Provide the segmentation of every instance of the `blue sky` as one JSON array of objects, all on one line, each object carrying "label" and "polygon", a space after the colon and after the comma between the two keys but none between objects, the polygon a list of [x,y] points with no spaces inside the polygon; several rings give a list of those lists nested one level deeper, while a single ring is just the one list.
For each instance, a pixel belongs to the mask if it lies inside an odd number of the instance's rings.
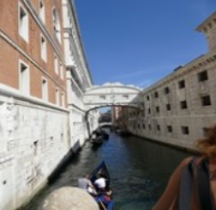
[{"label": "blue sky", "polygon": [[75,0],[75,2],[82,38],[89,67],[93,78],[94,84],[100,85],[106,82],[120,82],[126,84],[133,84],[143,88],[147,87],[172,72],[177,66],[186,64],[202,54],[207,53],[207,43],[204,35],[196,31],[195,28],[216,10],[216,0]]}]

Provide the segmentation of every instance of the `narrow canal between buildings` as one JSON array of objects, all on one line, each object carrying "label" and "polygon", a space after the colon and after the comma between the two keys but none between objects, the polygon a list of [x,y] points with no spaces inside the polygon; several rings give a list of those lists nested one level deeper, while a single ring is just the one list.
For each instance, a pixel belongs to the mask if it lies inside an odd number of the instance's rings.
[{"label": "narrow canal between buildings", "polygon": [[112,185],[116,210],[150,210],[159,197],[166,185],[168,179],[174,169],[183,158],[190,155],[188,153],[143,139],[134,136],[126,137],[121,137],[114,133],[111,133],[109,139],[96,149],[92,148],[91,144],[87,142],[81,151],[76,155],[65,169],[59,176],[54,183],[45,189],[29,203],[30,204],[21,210],[36,210],[38,206],[49,193],[55,189],[65,186],[75,186],[77,183],[77,178],[86,173],[90,173],[95,166],[103,159],[106,163],[110,172],[112,180]]}]

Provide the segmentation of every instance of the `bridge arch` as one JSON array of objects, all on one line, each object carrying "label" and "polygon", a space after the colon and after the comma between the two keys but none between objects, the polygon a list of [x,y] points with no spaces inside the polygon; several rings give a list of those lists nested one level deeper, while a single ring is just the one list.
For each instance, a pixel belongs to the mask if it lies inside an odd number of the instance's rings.
[{"label": "bridge arch", "polygon": [[113,106],[127,107],[137,109],[141,111],[143,110],[143,107],[139,106],[139,104],[137,103],[135,104],[131,104],[123,105],[115,104],[107,105],[97,106],[93,106],[87,110],[86,110],[85,114],[88,115],[90,111],[97,109],[103,108],[106,107],[115,107]]},{"label": "bridge arch", "polygon": [[131,107],[142,110],[142,107],[140,107],[140,103],[135,101],[136,96],[141,92],[141,89],[133,85],[124,85],[120,83],[105,83],[104,85],[100,86],[93,86],[85,91],[85,92],[83,96],[83,101],[85,106],[86,114],[85,113],[85,118],[87,125],[89,135],[90,137],[90,127],[88,119],[89,112],[95,109],[112,106],[126,106]]}]

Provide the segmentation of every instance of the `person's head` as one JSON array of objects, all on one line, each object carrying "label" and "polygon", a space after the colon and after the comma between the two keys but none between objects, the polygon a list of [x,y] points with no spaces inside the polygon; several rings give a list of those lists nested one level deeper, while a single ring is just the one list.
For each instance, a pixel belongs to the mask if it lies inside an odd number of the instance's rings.
[{"label": "person's head", "polygon": [[196,142],[198,143],[196,144],[198,149],[205,155],[209,157],[214,158],[216,157],[216,125],[214,125],[214,126],[210,128],[207,132],[205,137],[202,139]]},{"label": "person's head", "polygon": [[83,177],[87,179],[89,179],[89,174],[85,174]]},{"label": "person's head", "polygon": [[104,174],[103,173],[99,173],[98,176],[98,178],[106,178]]}]

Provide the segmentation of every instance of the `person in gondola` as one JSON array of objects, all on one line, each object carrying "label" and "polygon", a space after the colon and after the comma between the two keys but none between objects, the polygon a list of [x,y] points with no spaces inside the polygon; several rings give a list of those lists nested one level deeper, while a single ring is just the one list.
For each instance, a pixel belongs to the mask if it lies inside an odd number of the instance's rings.
[{"label": "person in gondola", "polygon": [[96,188],[97,191],[100,192],[105,192],[106,191],[107,183],[106,177],[101,173],[97,176],[99,177],[95,180],[94,184]]},{"label": "person in gondola", "polygon": [[89,175],[87,174],[85,175],[81,178],[78,179],[78,187],[85,190],[89,193],[93,195],[97,195],[97,193],[94,186],[90,180],[89,179]]},{"label": "person in gondola", "polygon": [[[105,209],[106,208],[108,210],[112,210],[114,205],[114,203],[112,199],[112,192],[111,188],[108,188],[108,190],[107,188],[105,192],[104,190],[104,193],[94,199],[103,207],[103,209]],[[103,205],[104,206],[106,207],[104,208]]]}]

